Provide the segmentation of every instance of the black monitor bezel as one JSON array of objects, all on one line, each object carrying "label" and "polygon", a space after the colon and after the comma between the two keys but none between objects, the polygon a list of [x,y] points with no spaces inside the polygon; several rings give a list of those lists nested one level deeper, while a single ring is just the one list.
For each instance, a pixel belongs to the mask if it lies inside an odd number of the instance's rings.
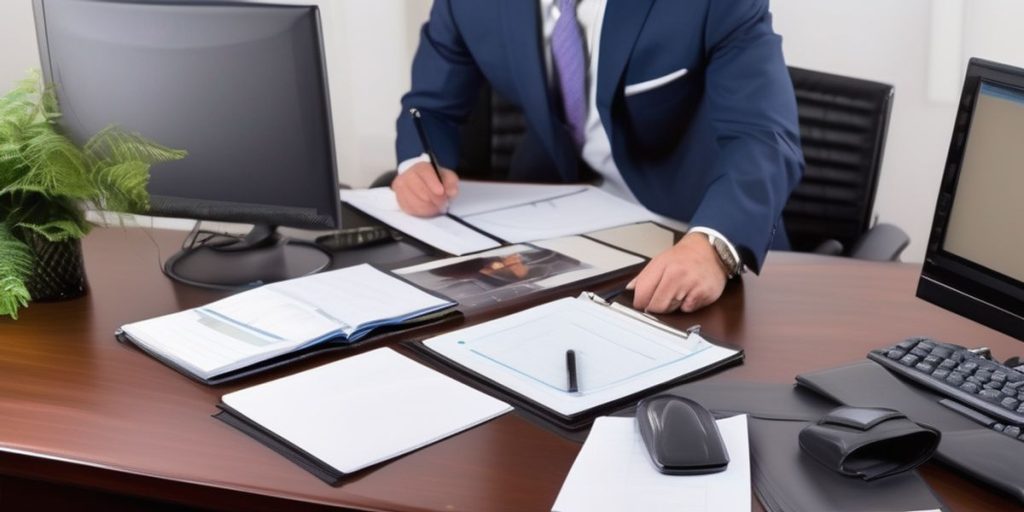
[{"label": "black monitor bezel", "polygon": [[968,65],[934,213],[932,227],[917,293],[919,297],[1024,341],[1024,283],[1013,278],[945,250],[944,246],[950,215],[954,202],[975,109],[982,84],[986,83],[1024,92],[1024,70],[982,59],[972,58]]},{"label": "black monitor bezel", "polygon": [[[247,209],[245,213],[231,213],[229,208],[206,209],[200,218],[189,205],[193,200],[153,194],[152,197],[161,199],[162,208],[154,208],[142,214],[158,216],[184,217],[207,221],[218,221],[312,229],[335,229],[341,226],[340,182],[338,174],[338,162],[334,130],[334,124],[323,36],[323,24],[319,7],[315,5],[279,4],[232,0],[79,0],[84,2],[105,3],[125,3],[158,5],[219,6],[234,6],[238,5],[271,9],[305,9],[311,13],[316,30],[319,70],[325,114],[325,133],[327,137],[329,162],[332,168],[331,177],[328,181],[330,198],[327,203],[315,205],[313,214],[305,207],[301,213],[290,213],[297,208],[293,205],[269,204],[248,206],[267,206],[267,215],[252,213],[252,209]],[[32,0],[36,32],[43,78],[47,84],[52,83],[53,73],[45,17],[45,0]],[[224,206],[231,207],[235,204],[224,202]],[[207,202],[216,205],[216,200]]]}]

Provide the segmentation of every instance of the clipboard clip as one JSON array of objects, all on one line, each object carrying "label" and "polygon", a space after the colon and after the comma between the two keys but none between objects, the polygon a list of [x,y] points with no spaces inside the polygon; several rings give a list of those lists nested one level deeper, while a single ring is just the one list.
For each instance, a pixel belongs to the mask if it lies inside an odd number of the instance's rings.
[{"label": "clipboard clip", "polygon": [[701,324],[696,324],[683,331],[667,325],[652,315],[647,313],[638,311],[618,303],[610,303],[601,296],[593,292],[586,291],[581,293],[578,299],[583,299],[608,308],[613,311],[628,316],[633,319],[643,322],[651,326],[678,336],[687,340],[692,333],[700,337]]}]

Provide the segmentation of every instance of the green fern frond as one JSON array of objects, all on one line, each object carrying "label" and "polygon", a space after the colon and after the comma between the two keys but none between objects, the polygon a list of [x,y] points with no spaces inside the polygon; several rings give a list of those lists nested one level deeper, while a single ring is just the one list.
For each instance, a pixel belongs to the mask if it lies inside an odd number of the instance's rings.
[{"label": "green fern frond", "polygon": [[149,164],[178,160],[186,155],[185,151],[172,149],[155,143],[148,140],[136,133],[129,133],[115,126],[108,126],[90,139],[84,146],[85,153],[94,162],[112,161],[117,162],[137,161]]},{"label": "green fern frond", "polygon": [[128,212],[142,212],[148,210],[149,204],[149,196],[146,190],[146,186],[149,180],[150,164],[139,161],[129,161],[113,165],[100,163],[92,174],[95,187],[106,192],[102,201],[96,206],[105,210]]},{"label": "green fern frond", "polygon": [[72,220],[56,220],[43,224],[20,223],[18,227],[31,231],[42,236],[51,242],[62,242],[81,238],[86,235],[86,230],[78,223]]},{"label": "green fern frond", "polygon": [[0,315],[7,315],[16,319],[18,308],[26,308],[31,297],[24,282],[31,274],[34,262],[34,258],[28,246],[13,236],[9,226],[5,223],[0,223]]}]

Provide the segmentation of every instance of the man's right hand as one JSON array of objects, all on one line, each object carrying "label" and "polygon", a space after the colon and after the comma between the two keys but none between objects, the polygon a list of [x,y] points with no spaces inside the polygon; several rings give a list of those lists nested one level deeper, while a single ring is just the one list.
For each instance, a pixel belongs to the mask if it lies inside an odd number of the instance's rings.
[{"label": "man's right hand", "polygon": [[423,217],[430,217],[447,212],[448,202],[458,194],[458,176],[454,171],[442,168],[441,173],[443,183],[439,181],[432,165],[426,161],[415,164],[399,175],[393,181],[391,187],[395,193],[399,205],[403,211],[412,215]]}]

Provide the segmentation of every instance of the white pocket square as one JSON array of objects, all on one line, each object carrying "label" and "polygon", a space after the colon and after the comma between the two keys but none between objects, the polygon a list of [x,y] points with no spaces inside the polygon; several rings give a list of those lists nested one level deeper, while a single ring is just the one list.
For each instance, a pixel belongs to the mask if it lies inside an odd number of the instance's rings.
[{"label": "white pocket square", "polygon": [[638,83],[624,86],[624,95],[628,97],[634,95],[649,91],[665,85],[686,75],[688,71],[688,68],[683,68],[666,75],[653,79]]}]

